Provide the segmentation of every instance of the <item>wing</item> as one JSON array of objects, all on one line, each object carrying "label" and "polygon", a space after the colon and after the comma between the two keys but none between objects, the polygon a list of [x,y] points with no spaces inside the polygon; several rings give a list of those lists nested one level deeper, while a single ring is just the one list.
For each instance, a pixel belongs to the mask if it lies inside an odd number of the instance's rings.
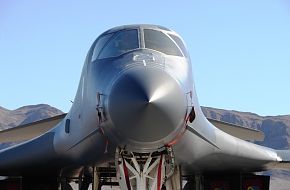
[{"label": "wing", "polygon": [[[227,133],[231,135],[244,140],[248,140],[263,141],[264,137],[264,133],[258,130],[251,129],[236,125],[207,118],[214,126]],[[290,150],[277,150],[264,147],[266,152],[266,149],[276,153],[277,154],[277,158],[276,162],[268,165],[266,169],[290,169]],[[218,146],[210,142],[209,143],[211,144],[216,147]]]},{"label": "wing", "polygon": [[41,135],[48,131],[52,128],[56,126],[66,115],[67,114],[63,114],[57,116],[42,120],[27,124],[18,126],[18,127],[13,128],[1,131],[0,132],[0,143],[8,142],[12,142],[23,141],[31,139]]},{"label": "wing", "polygon": [[[58,123],[62,121],[66,114],[61,115],[57,116],[46,119],[23,125],[17,127],[2,131],[0,131],[0,142],[10,142],[25,141],[9,148],[0,150],[0,175],[8,176],[15,175],[17,176],[21,174],[40,171],[50,172],[54,172],[58,169],[58,165],[60,162],[60,157],[56,152],[53,145],[53,141],[55,134],[54,132],[49,130],[55,127]],[[34,139],[30,141],[27,141],[26,140]]]},{"label": "wing", "polygon": [[231,135],[244,140],[259,141],[263,141],[264,139],[264,133],[261,131],[244,127],[232,124],[225,122],[223,122],[216,120],[208,118],[207,118],[214,126],[227,133]]}]

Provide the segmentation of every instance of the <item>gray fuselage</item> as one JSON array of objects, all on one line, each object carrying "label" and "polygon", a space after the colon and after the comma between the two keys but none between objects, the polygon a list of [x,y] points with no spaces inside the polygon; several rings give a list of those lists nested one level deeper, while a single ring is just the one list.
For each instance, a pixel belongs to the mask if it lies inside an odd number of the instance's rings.
[{"label": "gray fuselage", "polygon": [[[54,128],[41,136],[0,152],[0,173],[25,173],[30,168],[55,169],[60,170],[67,167],[81,165],[106,162],[114,160],[114,155],[117,147],[136,152],[152,152],[167,146],[172,147],[177,164],[182,166],[184,172],[189,173],[227,171],[259,171],[275,165],[280,159],[274,150],[259,146],[242,140],[227,134],[214,127],[204,116],[199,105],[194,87],[191,62],[184,44],[179,35],[172,31],[163,27],[151,25],[132,25],[113,28],[105,32],[94,42],[89,51],[84,64],[76,96],[72,107],[64,119]],[[191,113],[195,116],[190,123],[190,117]]]}]

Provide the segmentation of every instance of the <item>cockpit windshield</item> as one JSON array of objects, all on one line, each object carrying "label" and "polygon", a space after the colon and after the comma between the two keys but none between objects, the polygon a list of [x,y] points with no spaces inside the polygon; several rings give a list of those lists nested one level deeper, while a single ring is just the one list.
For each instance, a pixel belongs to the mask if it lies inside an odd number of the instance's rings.
[{"label": "cockpit windshield", "polygon": [[[181,39],[177,36],[170,33],[165,33],[161,31],[152,29],[143,29],[144,41],[139,39],[139,33],[138,29],[129,29],[125,30],[120,30],[116,32],[112,32],[110,33],[104,34],[97,39],[93,52],[91,61],[98,59],[103,59],[112,57],[116,57],[133,50],[144,47],[150,49],[158,51],[168,55],[178,56],[183,57],[183,56],[187,57],[187,52],[185,47]],[[142,43],[140,46],[140,41]]]},{"label": "cockpit windshield", "polygon": [[97,41],[95,46],[94,49],[92,57],[92,61],[96,60],[100,52],[108,41],[113,35],[115,33],[110,33],[105,35],[104,35],[100,37]]},{"label": "cockpit windshield", "polygon": [[149,29],[144,29],[144,34],[145,48],[152,49],[169,55],[178,56],[183,56],[180,50],[176,45],[167,35],[160,31]]},{"label": "cockpit windshield", "polygon": [[172,34],[169,34],[169,35],[176,43],[182,51],[185,57],[189,57],[188,56],[187,50],[184,44],[181,39],[177,36]]},{"label": "cockpit windshield", "polygon": [[103,47],[98,56],[99,59],[102,59],[111,57],[115,57],[135,49],[139,48],[139,44],[138,31],[137,29],[132,29],[130,30],[125,30],[118,32],[111,38],[110,39],[108,43]]}]

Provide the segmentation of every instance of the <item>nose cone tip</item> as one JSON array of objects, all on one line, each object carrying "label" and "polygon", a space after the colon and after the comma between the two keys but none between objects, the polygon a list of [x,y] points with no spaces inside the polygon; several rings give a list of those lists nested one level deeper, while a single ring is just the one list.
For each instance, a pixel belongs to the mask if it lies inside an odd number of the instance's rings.
[{"label": "nose cone tip", "polygon": [[120,76],[114,84],[109,97],[109,105],[108,107],[110,116],[113,123],[116,128],[123,137],[134,141],[143,142],[152,142],[160,140],[167,136],[179,126],[183,122],[186,111],[186,102],[185,95],[182,91],[178,83],[169,75],[163,71],[153,70],[134,70],[126,73]]}]

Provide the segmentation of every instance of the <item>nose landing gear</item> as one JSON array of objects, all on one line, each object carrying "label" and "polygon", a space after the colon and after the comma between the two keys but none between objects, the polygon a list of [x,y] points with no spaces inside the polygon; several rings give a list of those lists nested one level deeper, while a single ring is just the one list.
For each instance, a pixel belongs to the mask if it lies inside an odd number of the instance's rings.
[{"label": "nose landing gear", "polygon": [[121,190],[149,190],[174,189],[176,190],[181,189],[180,172],[176,172],[174,158],[173,153],[170,147],[159,151],[148,153],[142,153],[130,152],[123,149],[117,149],[115,162],[117,170],[117,177]]}]

